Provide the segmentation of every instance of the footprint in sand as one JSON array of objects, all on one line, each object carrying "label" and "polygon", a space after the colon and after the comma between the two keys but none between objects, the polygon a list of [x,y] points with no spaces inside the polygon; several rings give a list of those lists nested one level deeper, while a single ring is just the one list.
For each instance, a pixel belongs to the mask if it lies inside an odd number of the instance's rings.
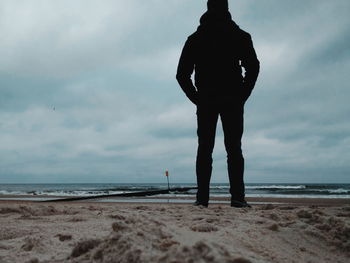
[{"label": "footprint in sand", "polygon": [[195,232],[211,232],[218,231],[218,228],[210,224],[202,223],[204,224],[201,224],[195,225],[191,227],[191,230]]}]

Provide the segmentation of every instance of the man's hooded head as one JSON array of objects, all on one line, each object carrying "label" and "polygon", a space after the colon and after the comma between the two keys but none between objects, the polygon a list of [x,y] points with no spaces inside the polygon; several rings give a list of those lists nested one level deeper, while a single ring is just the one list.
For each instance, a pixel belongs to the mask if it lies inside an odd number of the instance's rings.
[{"label": "man's hooded head", "polygon": [[203,14],[200,20],[200,24],[203,25],[211,25],[216,24],[222,27],[223,24],[227,24],[229,22],[230,26],[231,25],[233,21],[232,20],[231,13],[230,15],[228,4],[228,0],[208,0],[207,4],[208,10],[208,11]]},{"label": "man's hooded head", "polygon": [[208,0],[207,5],[209,13],[210,11],[215,12],[224,12],[228,11],[229,7],[228,6],[228,0]]}]

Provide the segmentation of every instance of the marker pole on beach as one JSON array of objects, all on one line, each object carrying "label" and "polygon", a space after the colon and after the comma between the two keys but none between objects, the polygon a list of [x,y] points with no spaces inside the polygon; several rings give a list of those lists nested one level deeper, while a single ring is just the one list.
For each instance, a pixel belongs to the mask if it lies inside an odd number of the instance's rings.
[{"label": "marker pole on beach", "polygon": [[165,175],[167,177],[168,189],[170,192],[169,176],[169,174],[168,170],[166,170]]}]

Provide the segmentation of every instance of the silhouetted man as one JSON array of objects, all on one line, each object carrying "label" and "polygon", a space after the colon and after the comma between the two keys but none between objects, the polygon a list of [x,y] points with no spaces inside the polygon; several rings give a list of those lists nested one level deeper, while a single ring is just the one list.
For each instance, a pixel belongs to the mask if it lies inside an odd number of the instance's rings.
[{"label": "silhouetted man", "polygon": [[[231,206],[238,207],[251,207],[245,200],[244,182],[243,178],[244,170],[244,160],[241,148],[241,140],[243,132],[243,119],[244,105],[253,90],[259,71],[259,64],[250,35],[246,32],[240,29],[232,19],[228,9],[228,0],[208,0],[207,6],[208,10],[200,19],[200,25],[195,33],[189,36],[181,54],[176,77],[182,89],[190,100],[197,105],[198,145],[196,168],[198,190],[195,205],[208,206],[209,196],[209,187],[212,169],[212,154],[214,146],[217,121],[220,115],[224,133],[224,141],[227,154],[228,171],[230,184]],[[190,77],[195,70],[195,86]],[[242,66],[246,70],[243,77],[242,73]]]}]

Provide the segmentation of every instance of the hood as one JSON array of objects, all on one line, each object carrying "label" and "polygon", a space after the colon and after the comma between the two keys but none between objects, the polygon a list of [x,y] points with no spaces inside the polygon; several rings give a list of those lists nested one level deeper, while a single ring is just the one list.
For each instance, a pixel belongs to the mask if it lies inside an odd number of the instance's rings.
[{"label": "hood", "polygon": [[200,26],[198,27],[198,31],[202,31],[213,30],[217,31],[234,30],[238,30],[239,26],[232,20],[232,17],[229,11],[219,12],[208,11],[202,15],[200,19]]}]

